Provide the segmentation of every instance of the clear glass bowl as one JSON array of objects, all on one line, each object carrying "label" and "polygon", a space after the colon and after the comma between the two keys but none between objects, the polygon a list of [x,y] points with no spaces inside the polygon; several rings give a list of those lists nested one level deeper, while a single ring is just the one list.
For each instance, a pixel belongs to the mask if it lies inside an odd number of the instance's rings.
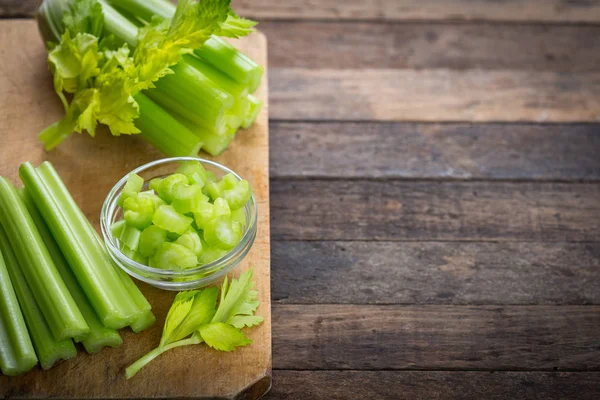
[{"label": "clear glass bowl", "polygon": [[100,220],[102,233],[110,256],[118,266],[131,276],[158,288],[177,291],[199,288],[206,286],[218,280],[240,263],[247,254],[255,241],[257,229],[257,206],[254,194],[245,207],[245,211],[247,223],[242,239],[239,244],[223,257],[209,264],[182,271],[164,270],[141,264],[124,255],[121,251],[118,238],[113,236],[110,228],[113,223],[123,219],[123,210],[117,203],[129,175],[134,172],[146,180],[144,188],[148,187],[149,180],[174,173],[182,161],[199,161],[207,171],[212,171],[219,178],[230,173],[240,180],[243,179],[229,168],[215,162],[199,158],[189,157],[177,157],[157,160],[141,166],[133,170],[121,179],[110,191],[102,207]]}]

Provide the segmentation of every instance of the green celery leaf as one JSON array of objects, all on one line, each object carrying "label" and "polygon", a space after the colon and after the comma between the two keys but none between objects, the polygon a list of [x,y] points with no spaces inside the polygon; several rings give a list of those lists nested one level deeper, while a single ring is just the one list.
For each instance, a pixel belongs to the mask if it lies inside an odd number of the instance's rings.
[{"label": "green celery leaf", "polygon": [[225,280],[222,287],[221,298],[217,311],[211,322],[218,322],[231,323],[230,321],[233,317],[241,315],[253,315],[260,303],[256,301],[257,293],[253,288],[254,284],[252,280],[253,270],[249,270],[240,275],[239,279],[233,279],[229,282]]},{"label": "green celery leaf", "polygon": [[173,333],[185,319],[189,313],[194,302],[195,295],[201,291],[196,290],[194,291],[187,291],[178,293],[167,315],[160,343],[161,347],[167,344]]},{"label": "green celery leaf", "polygon": [[102,34],[104,23],[104,16],[100,2],[97,0],[75,0],[70,3],[70,7],[64,12],[63,22],[65,30],[69,30],[74,35],[81,33],[87,33],[100,38]]},{"label": "green celery leaf", "polygon": [[215,322],[210,324],[202,326],[199,331],[202,338],[208,346],[221,351],[233,351],[236,347],[249,345],[252,342],[242,331],[228,324],[219,322]]},{"label": "green celery leaf", "polygon": [[257,25],[257,22],[252,20],[246,19],[239,16],[231,9],[226,20],[220,25],[219,29],[214,32],[215,35],[220,36],[233,38],[237,38],[251,34],[254,30],[253,27]]},{"label": "green celery leaf", "polygon": [[199,330],[204,325],[210,323],[216,311],[216,306],[218,289],[216,287],[212,287],[203,290],[195,295],[192,307],[186,317],[172,333],[166,343],[170,343],[182,339]]},{"label": "green celery leaf", "polygon": [[228,319],[228,323],[236,328],[241,329],[245,327],[249,327],[256,326],[263,322],[264,318],[260,316],[250,315],[237,315],[239,316],[234,316]]}]

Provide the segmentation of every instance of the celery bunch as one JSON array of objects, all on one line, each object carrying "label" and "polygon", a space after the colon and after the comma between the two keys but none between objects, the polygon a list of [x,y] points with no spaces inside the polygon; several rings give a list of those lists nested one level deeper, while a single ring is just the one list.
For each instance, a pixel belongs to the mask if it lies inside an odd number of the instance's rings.
[{"label": "celery bunch", "polygon": [[264,69],[218,36],[237,38],[251,33],[255,22],[238,17],[232,10],[229,0],[181,0],[176,8],[166,0],[44,0],[39,9],[37,17],[40,30],[49,47],[48,63],[54,76],[54,87],[65,108],[65,117],[40,133],[40,139],[48,150],[58,145],[72,133],[86,131],[94,137],[98,123],[107,125],[113,135],[138,134],[169,156],[187,156],[197,154],[201,146],[212,155],[218,154],[226,148],[239,128],[251,125],[263,104],[253,95],[261,81]]}]

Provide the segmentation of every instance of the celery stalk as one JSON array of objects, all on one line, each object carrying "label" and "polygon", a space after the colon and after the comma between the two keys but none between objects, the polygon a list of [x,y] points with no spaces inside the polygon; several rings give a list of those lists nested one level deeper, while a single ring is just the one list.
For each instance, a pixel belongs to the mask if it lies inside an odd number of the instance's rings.
[{"label": "celery stalk", "polygon": [[140,115],[135,121],[135,125],[141,132],[141,136],[147,141],[168,156],[196,156],[202,146],[201,140],[173,117],[166,111],[155,103],[142,93],[139,93],[134,97],[140,108]]},{"label": "celery stalk", "polygon": [[239,83],[215,67],[196,57],[189,55],[184,55],[183,60],[195,69],[200,72],[220,88],[231,94],[236,99],[245,97],[250,93],[246,86]]},{"label": "celery stalk", "polygon": [[0,252],[3,254],[5,263],[12,281],[19,303],[38,358],[43,369],[49,369],[60,359],[69,359],[73,358],[78,354],[71,338],[57,341],[54,337],[47,323],[41,310],[38,306],[33,294],[10,246],[9,240],[4,230],[0,225]]},{"label": "celery stalk", "polygon": [[119,329],[129,325],[138,318],[140,313],[123,286],[112,264],[112,260],[106,252],[101,252],[95,247],[94,236],[90,234],[87,224],[87,220],[75,203],[49,163],[45,163],[37,170],[29,163],[25,163],[20,166],[19,173],[21,178],[48,226],[81,286],[104,326],[115,329]]},{"label": "celery stalk", "polygon": [[36,364],[38,360],[21,311],[2,252],[0,250],[0,369],[3,375],[14,376],[30,371]]},{"label": "celery stalk", "polygon": [[4,178],[0,178],[0,221],[6,231],[10,233],[9,239],[14,252],[38,304],[43,313],[55,339],[60,340],[83,335],[89,332],[89,328],[60,275],[37,229],[15,187]]},{"label": "celery stalk", "polygon": [[246,115],[242,124],[242,128],[248,128],[253,125],[261,110],[263,106],[263,102],[259,99],[253,95],[248,95],[249,106]]},{"label": "celery stalk", "polygon": [[117,347],[122,344],[122,340],[118,332],[114,329],[104,327],[82,289],[59,248],[43,218],[34,203],[28,191],[23,187],[19,193],[25,204],[53,260],[70,293],[73,297],[84,317],[90,329],[90,333],[81,338],[75,338],[76,342],[81,342],[88,353],[96,353],[104,347]]}]

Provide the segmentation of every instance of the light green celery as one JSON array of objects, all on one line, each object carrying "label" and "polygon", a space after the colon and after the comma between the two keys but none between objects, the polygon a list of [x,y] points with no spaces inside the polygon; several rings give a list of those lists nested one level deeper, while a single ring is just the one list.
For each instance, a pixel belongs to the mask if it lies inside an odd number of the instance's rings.
[{"label": "light green celery", "polygon": [[139,243],[138,250],[142,255],[146,257],[150,257],[154,255],[157,250],[163,243],[167,241],[167,231],[158,227],[154,225],[151,225],[142,232]]},{"label": "light green celery", "polygon": [[137,319],[140,313],[123,286],[106,251],[101,251],[96,247],[95,238],[88,226],[88,221],[71,197],[64,185],[50,164],[45,162],[37,170],[29,163],[22,164],[19,170],[19,174],[27,189],[48,226],[77,279],[104,326],[117,329],[127,326]]},{"label": "light green celery", "polygon": [[236,99],[241,98],[245,98],[249,93],[248,87],[232,79],[232,78],[225,74],[217,68],[196,57],[189,55],[184,55],[182,59],[201,73],[222,89],[233,96]]},{"label": "light green celery", "polygon": [[122,220],[112,224],[110,229],[113,236],[119,238],[125,226],[126,222],[123,220]]},{"label": "light green celery", "polygon": [[171,68],[174,73],[164,77],[155,83],[156,88],[146,91],[145,94],[158,104],[171,112],[181,116],[206,129],[217,131],[222,124],[222,119],[226,110],[231,109],[234,105],[234,97],[225,91],[203,74],[182,60],[176,65]]},{"label": "light green celery", "polygon": [[9,376],[15,376],[29,371],[37,364],[38,360],[21,311],[2,252],[0,250],[0,369],[3,374]]},{"label": "light green celery", "polygon": [[203,144],[201,139],[161,107],[155,103],[142,93],[139,93],[134,97],[139,106],[140,115],[135,121],[136,127],[141,131],[140,135],[147,141],[166,155],[171,157],[180,156],[196,156]]},{"label": "light green celery", "polygon": [[[151,310],[151,306],[141,291],[130,276],[117,266],[113,265],[121,281],[137,307],[140,311],[140,314],[136,320],[131,323],[130,327],[134,332],[139,333],[147,329],[153,325],[156,320],[155,316]],[[88,226],[96,240],[95,242],[96,246],[99,250],[106,251],[105,245],[93,226],[88,222]],[[134,257],[133,259],[138,262],[143,261]],[[142,254],[137,253],[141,258]],[[148,262],[144,262],[141,264],[145,264]]]},{"label": "light green celery", "polygon": [[138,247],[141,234],[140,230],[134,226],[126,225],[120,235],[119,240],[122,246],[127,246],[131,251],[136,251]]},{"label": "light green celery", "polygon": [[249,102],[249,106],[245,117],[242,123],[241,127],[245,129],[253,125],[261,111],[264,103],[260,99],[253,95],[249,95],[248,98]]},{"label": "light green celery", "polygon": [[231,249],[237,245],[241,239],[241,227],[237,227],[238,223],[234,223],[230,216],[220,216],[213,219],[207,223],[204,229],[204,240],[211,246],[215,246],[225,250]]},{"label": "light green celery", "polygon": [[142,190],[144,182],[143,178],[136,174],[130,174],[127,179],[126,183],[119,198],[118,203],[121,207],[127,198],[131,198],[129,197],[134,197]]},{"label": "light green celery", "polygon": [[236,134],[236,129],[232,129],[224,125],[225,134],[219,135],[196,125],[184,119],[178,118],[199,140],[203,142],[202,149],[203,150],[211,155],[216,156],[220,155],[231,143],[234,139]]},{"label": "light green celery", "polygon": [[88,353],[95,353],[106,347],[117,347],[122,344],[122,340],[118,332],[114,329],[107,328],[103,325],[79,283],[71,270],[60,249],[29,193],[25,188],[20,188],[19,193],[25,204],[61,276],[90,328],[90,332],[86,335],[75,340],[81,342]]},{"label": "light green celery", "polygon": [[233,221],[240,223],[242,227],[245,227],[247,222],[246,219],[246,213],[244,208],[239,208],[239,209],[232,211],[231,216]]},{"label": "light green celery", "polygon": [[9,239],[14,252],[38,304],[43,313],[55,339],[60,340],[83,335],[89,332],[89,328],[60,275],[31,217],[13,184],[0,176],[0,221],[6,231],[10,233]]},{"label": "light green celery", "polygon": [[115,7],[122,9],[147,21],[151,21],[153,16],[159,16],[163,18],[170,18],[174,15],[176,7],[174,4],[160,0],[105,0]]},{"label": "light green celery", "polygon": [[156,211],[153,217],[153,223],[160,228],[167,230],[168,232],[172,232],[181,235],[187,231],[193,221],[193,219],[184,215],[180,214],[170,205],[161,205]]},{"label": "light green celery", "polygon": [[104,15],[104,19],[105,29],[112,34],[118,39],[128,44],[133,50],[138,44],[138,27],[121,14],[106,2],[101,0],[102,8]]},{"label": "light green celery", "polygon": [[131,365],[126,369],[126,378],[129,379],[135,375],[146,365],[165,352],[178,347],[183,346],[189,345],[200,344],[204,341],[202,339],[199,335],[195,335],[189,338],[180,340],[166,345],[162,347],[158,347],[148,353],[139,359]]},{"label": "light green celery", "polygon": [[168,270],[182,270],[192,268],[197,266],[198,262],[196,254],[188,248],[180,244],[167,242],[162,244],[155,254],[152,258],[153,263],[153,267]]},{"label": "light green celery", "polygon": [[180,184],[186,184],[189,182],[188,177],[182,174],[176,173],[168,176],[162,179],[161,180],[156,190],[161,199],[168,203],[172,202],[174,197],[175,191],[175,187]]},{"label": "light green celery", "polygon": [[60,359],[70,359],[75,357],[77,352],[72,340],[68,339],[57,341],[54,337],[47,323],[41,310],[38,306],[33,294],[27,283],[26,279],[11,248],[9,240],[4,230],[0,225],[0,252],[3,256],[7,268],[25,320],[37,356],[43,369],[49,369]]}]

